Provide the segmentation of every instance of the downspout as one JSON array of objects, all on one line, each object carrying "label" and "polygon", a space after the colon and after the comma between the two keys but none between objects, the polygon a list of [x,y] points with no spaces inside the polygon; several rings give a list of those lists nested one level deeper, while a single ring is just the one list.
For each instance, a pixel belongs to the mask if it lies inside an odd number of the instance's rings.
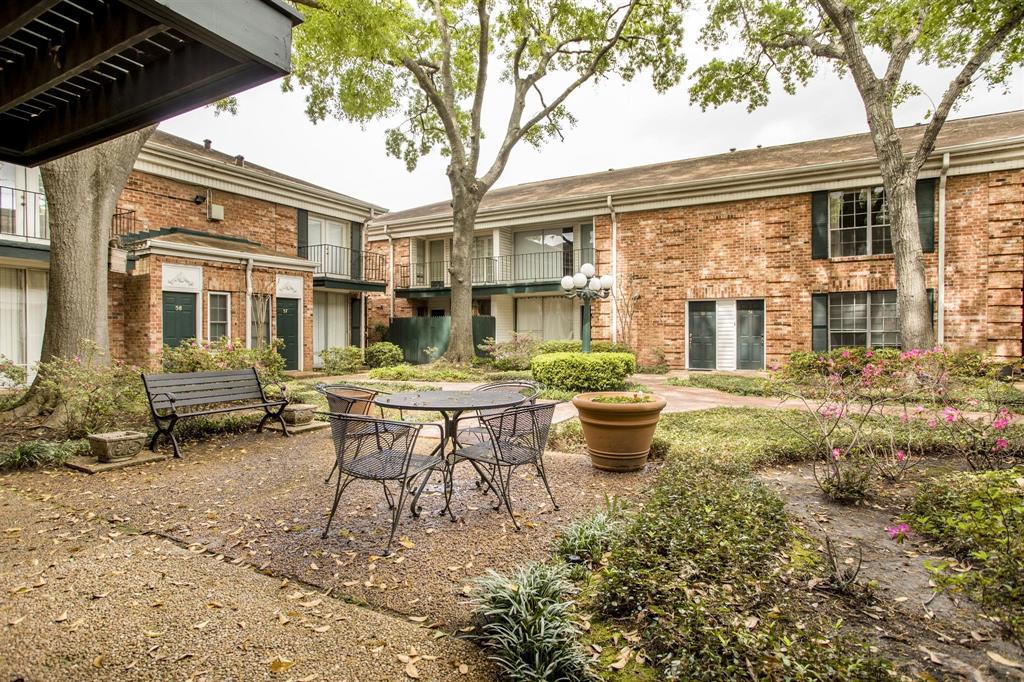
[{"label": "downspout", "polygon": [[389,231],[389,226],[384,224],[384,233],[388,240],[389,253],[388,260],[388,282],[391,289],[389,297],[389,320],[394,318],[395,314],[395,257],[393,239]]},{"label": "downspout", "polygon": [[[607,206],[610,214],[611,224],[611,261],[613,282],[617,285],[618,281],[617,252],[617,233],[618,229],[617,216],[611,195],[607,195]],[[617,305],[613,299],[611,307],[611,341],[615,344],[618,340],[618,324]],[[595,236],[595,245],[596,243],[596,234]]]},{"label": "downspout", "polygon": [[950,157],[948,152],[943,154],[939,183],[938,218],[938,235],[939,239],[937,259],[938,263],[937,304],[938,308],[937,323],[938,344],[944,344],[944,317],[945,285],[945,232],[946,212],[945,208],[947,175],[950,163]]},{"label": "downspout", "polygon": [[245,304],[246,318],[245,322],[246,348],[252,348],[252,328],[251,324],[252,316],[252,296],[253,288],[252,284],[253,258],[249,257],[246,261],[246,300]]}]

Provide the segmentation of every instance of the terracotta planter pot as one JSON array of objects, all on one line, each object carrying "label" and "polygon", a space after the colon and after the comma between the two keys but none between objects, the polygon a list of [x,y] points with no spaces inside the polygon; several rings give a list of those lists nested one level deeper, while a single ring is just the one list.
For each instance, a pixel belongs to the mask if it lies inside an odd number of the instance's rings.
[{"label": "terracotta planter pot", "polygon": [[577,395],[573,400],[578,412],[588,450],[594,467],[601,470],[619,472],[640,470],[646,465],[656,426],[666,402],[662,396],[652,395],[650,401],[641,403],[613,403],[595,402],[593,398],[601,396],[627,396],[635,394],[620,392],[596,392]]}]

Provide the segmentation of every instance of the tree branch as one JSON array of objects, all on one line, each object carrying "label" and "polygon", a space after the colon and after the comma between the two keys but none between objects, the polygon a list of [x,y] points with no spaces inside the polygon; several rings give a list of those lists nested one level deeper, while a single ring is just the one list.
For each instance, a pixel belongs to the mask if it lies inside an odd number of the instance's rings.
[{"label": "tree branch", "polygon": [[926,6],[919,10],[918,22],[908,34],[894,44],[891,50],[890,61],[885,74],[882,79],[883,88],[886,93],[892,93],[899,83],[906,63],[921,33],[927,14]]},{"label": "tree branch", "polygon": [[926,128],[913,159],[914,168],[919,170],[934,148],[936,139],[944,123],[957,99],[970,84],[974,76],[1013,30],[1019,27],[1024,20],[1024,7],[1020,7],[1016,13],[1010,15],[1005,22],[996,29],[950,83]]},{"label": "tree branch", "polygon": [[317,0],[291,0],[294,4],[303,6],[315,9],[325,9]]},{"label": "tree branch", "polygon": [[478,0],[477,7],[480,34],[478,56],[476,86],[471,113],[471,126],[470,131],[471,139],[470,162],[470,170],[475,176],[480,153],[481,125],[482,109],[487,78],[489,50],[489,15],[487,9],[486,0]]},{"label": "tree branch", "polygon": [[452,45],[449,27],[439,0],[432,0],[432,4],[437,20],[442,46],[441,76],[442,94],[451,111],[455,112],[455,95],[452,74]]},{"label": "tree branch", "polygon": [[432,79],[417,60],[407,57],[402,59],[402,64],[411,72],[419,85],[433,105],[443,125],[450,144],[453,161],[461,165],[465,163],[465,153],[460,132],[453,108],[449,108],[445,99],[438,91]]}]

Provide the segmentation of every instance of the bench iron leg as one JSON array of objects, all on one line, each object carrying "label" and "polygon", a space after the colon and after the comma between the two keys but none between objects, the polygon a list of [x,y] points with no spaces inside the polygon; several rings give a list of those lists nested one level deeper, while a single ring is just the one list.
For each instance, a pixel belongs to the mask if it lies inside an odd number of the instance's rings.
[{"label": "bench iron leg", "polygon": [[[154,422],[157,429],[150,440],[149,449],[155,453],[157,444],[161,435],[167,436],[172,445],[173,453],[175,458],[181,458],[181,454],[179,444],[176,437],[173,433],[173,428],[178,420],[178,416],[173,416],[162,418],[155,418]],[[166,421],[166,425],[161,424],[162,421]]]}]

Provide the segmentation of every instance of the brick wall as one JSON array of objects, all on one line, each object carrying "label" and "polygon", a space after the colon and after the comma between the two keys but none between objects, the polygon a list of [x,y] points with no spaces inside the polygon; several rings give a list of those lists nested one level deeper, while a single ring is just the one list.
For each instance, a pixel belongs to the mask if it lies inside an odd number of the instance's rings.
[{"label": "brick wall", "polygon": [[[134,210],[137,231],[152,230],[168,227],[183,227],[221,235],[247,239],[290,256],[297,253],[297,211],[293,208],[258,199],[216,190],[211,191],[212,199],[198,206],[191,200],[197,195],[207,196],[206,188],[133,170],[118,202],[118,211]],[[224,221],[211,221],[207,219],[209,203],[224,205]]]}]

